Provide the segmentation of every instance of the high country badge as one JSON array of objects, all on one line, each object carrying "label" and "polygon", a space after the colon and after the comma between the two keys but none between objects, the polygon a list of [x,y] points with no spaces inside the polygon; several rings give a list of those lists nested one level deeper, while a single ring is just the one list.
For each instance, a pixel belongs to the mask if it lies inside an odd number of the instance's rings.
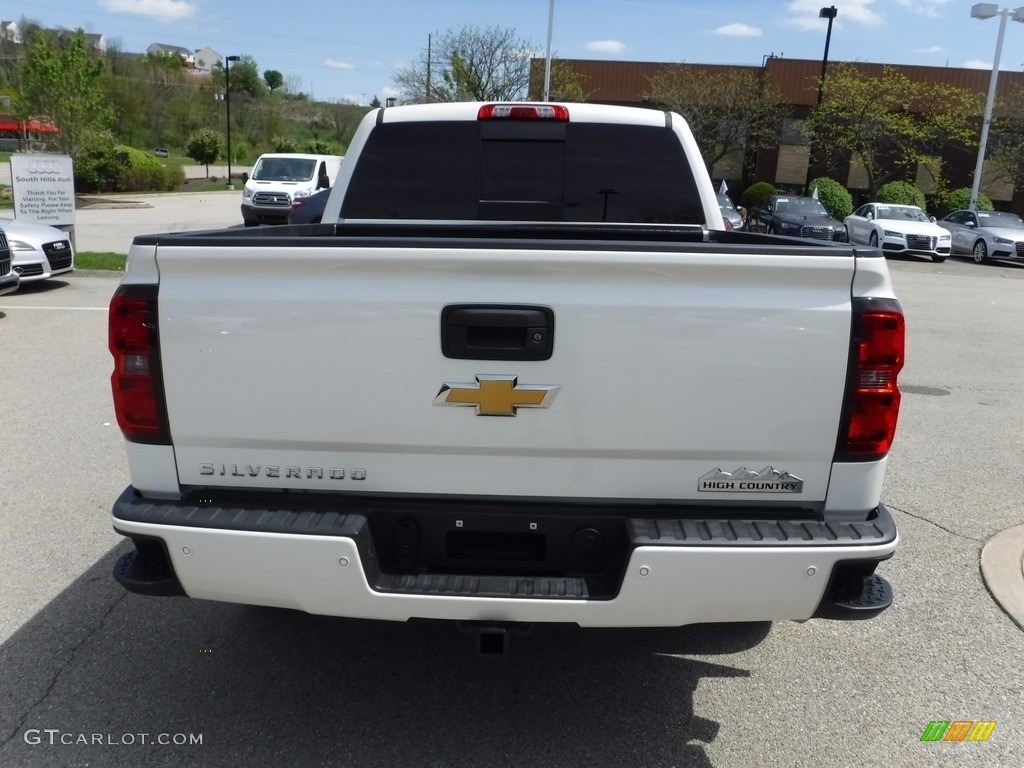
[{"label": "high country badge", "polygon": [[737,493],[801,493],[803,489],[803,480],[786,472],[781,472],[769,466],[759,471],[752,471],[743,466],[731,473],[716,468],[698,479],[698,492]]}]

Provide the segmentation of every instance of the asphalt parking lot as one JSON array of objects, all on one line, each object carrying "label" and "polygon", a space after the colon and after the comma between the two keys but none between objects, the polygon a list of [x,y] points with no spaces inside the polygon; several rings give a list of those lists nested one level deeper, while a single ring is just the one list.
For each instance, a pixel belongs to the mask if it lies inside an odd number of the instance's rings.
[{"label": "asphalt parking lot", "polygon": [[[978,572],[981,547],[999,531],[1024,523],[1024,353],[1024,265],[891,260],[890,264],[908,324],[908,362],[901,377],[904,404],[883,494],[900,528],[903,543],[881,572],[895,585],[896,604],[876,620],[857,623],[808,622],[614,631],[543,625],[513,640],[509,659],[476,657],[471,638],[440,622],[394,624],[332,619],[267,609],[127,594],[110,577],[113,561],[127,547],[110,528],[109,507],[129,479],[110,400],[105,308],[117,278],[78,273],[0,297],[0,423],[2,427],[0,506],[0,765],[23,766],[683,766],[1020,765],[1024,749],[1024,700],[1021,682],[1024,634],[990,597]],[[921,742],[930,721],[996,721],[985,742]],[[206,203],[183,201],[187,224]],[[223,225],[241,223],[235,204]]]}]

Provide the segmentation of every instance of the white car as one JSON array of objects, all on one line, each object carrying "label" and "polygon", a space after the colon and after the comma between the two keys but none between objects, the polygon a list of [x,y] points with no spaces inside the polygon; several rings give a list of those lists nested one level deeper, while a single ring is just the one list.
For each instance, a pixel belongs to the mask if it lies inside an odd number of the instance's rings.
[{"label": "white car", "polygon": [[881,248],[888,253],[906,253],[931,257],[934,262],[944,262],[951,252],[951,234],[938,225],[918,206],[872,202],[860,207],[844,219],[849,243]]},{"label": "white car", "polygon": [[0,218],[0,229],[5,233],[11,251],[13,272],[19,275],[22,283],[26,283],[45,279],[74,270],[74,251],[67,232],[50,226],[16,219]]},{"label": "white car", "polygon": [[952,212],[938,223],[952,233],[954,253],[971,256],[977,264],[982,264],[991,259],[1008,259],[1019,260],[1024,259],[1024,220],[1015,213],[962,210]]}]

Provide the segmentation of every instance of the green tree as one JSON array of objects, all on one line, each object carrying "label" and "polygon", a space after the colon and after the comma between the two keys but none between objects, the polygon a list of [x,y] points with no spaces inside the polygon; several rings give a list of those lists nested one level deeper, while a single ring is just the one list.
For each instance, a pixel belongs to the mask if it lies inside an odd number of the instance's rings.
[{"label": "green tree", "polygon": [[995,180],[1008,182],[1018,189],[1024,188],[1024,86],[1019,85],[997,101],[989,139],[988,158],[985,171],[993,174]]},{"label": "green tree", "polygon": [[282,72],[275,70],[265,70],[263,74],[263,81],[270,90],[272,92],[284,85],[284,78]]},{"label": "green tree", "polygon": [[293,153],[298,152],[298,145],[294,139],[284,136],[273,136],[270,141],[273,153]]},{"label": "green tree", "polygon": [[651,79],[649,96],[651,100],[683,115],[694,135],[709,173],[716,163],[735,152],[750,151],[772,147],[778,144],[779,123],[787,111],[777,90],[763,81],[760,70],[678,64],[667,66]]},{"label": "green tree", "polygon": [[[217,83],[225,87],[229,76],[231,94],[246,94],[253,98],[258,98],[265,95],[266,87],[260,75],[258,66],[254,58],[248,55],[243,55],[239,61],[230,64],[230,76],[223,66],[218,69],[214,76]],[[232,107],[235,102],[234,96],[232,96]]]},{"label": "green tree", "polygon": [[45,116],[52,120],[61,131],[52,141],[60,151],[77,159],[95,139],[114,124],[114,114],[103,86],[104,61],[91,56],[86,46],[84,32],[80,29],[73,35],[68,35],[59,40],[53,33],[36,28],[31,34],[19,72],[21,90],[13,102],[13,110],[17,119],[26,119],[31,116]]},{"label": "green tree", "polygon": [[394,72],[393,77],[404,103],[442,102],[472,100],[487,101],[506,101],[521,98],[529,85],[530,61],[537,46],[530,41],[519,39],[515,30],[510,28],[491,27],[483,29],[468,25],[434,36],[429,53],[425,50],[419,60]]},{"label": "green tree", "polygon": [[982,96],[961,88],[911,79],[894,68],[886,66],[879,77],[869,76],[854,64],[837,64],[830,70],[824,84],[822,103],[812,108],[804,126],[805,133],[816,143],[818,150],[830,164],[852,160],[862,162],[868,177],[869,195],[873,198],[879,185],[889,180],[915,174],[919,163],[940,154],[949,141],[971,146],[976,144],[977,117],[981,112]]},{"label": "green tree", "polygon": [[[586,102],[591,94],[586,88],[586,78],[572,67],[568,62],[556,59],[552,61],[549,95],[550,101],[567,102]],[[541,69],[541,82],[543,79],[543,73],[544,61],[537,60]]]},{"label": "green tree", "polygon": [[206,166],[206,174],[209,179],[209,164],[217,159],[222,150],[221,139],[218,133],[209,129],[203,129],[196,132],[190,137],[186,146],[186,152],[189,157]]}]

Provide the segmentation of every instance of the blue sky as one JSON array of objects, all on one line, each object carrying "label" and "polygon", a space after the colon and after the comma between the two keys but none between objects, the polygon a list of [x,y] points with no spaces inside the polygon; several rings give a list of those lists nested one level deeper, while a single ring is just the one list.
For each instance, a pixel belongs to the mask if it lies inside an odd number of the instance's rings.
[{"label": "blue sky", "polygon": [[[464,25],[512,27],[542,55],[546,45],[550,0],[299,0],[36,0],[3,4],[3,21],[29,19],[50,27],[82,28],[119,44],[123,51],[142,52],[154,41],[193,49],[210,48],[224,55],[251,55],[262,70],[276,69],[318,100],[364,102],[394,94],[393,71],[417,58],[426,48],[428,35]],[[970,19],[971,1],[959,0],[734,0],[727,2],[651,0],[555,0],[552,48],[562,58],[760,65],[766,54],[820,60],[824,49],[825,21],[817,16],[822,5],[836,5],[836,9],[829,59],[992,69],[1000,19]],[[1020,71],[1024,66],[1024,24],[1008,21],[1000,69]]]}]

